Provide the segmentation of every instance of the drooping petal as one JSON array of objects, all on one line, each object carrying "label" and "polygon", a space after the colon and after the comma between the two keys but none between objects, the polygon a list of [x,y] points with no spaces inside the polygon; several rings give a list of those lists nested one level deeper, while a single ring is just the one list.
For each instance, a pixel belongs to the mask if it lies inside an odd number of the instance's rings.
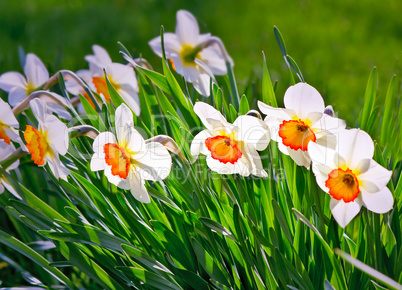
[{"label": "drooping petal", "polygon": [[394,200],[393,196],[389,189],[385,187],[379,191],[375,193],[368,193],[363,190],[365,189],[362,189],[361,195],[364,205],[367,209],[371,211],[379,214],[383,214],[389,211],[393,208]]},{"label": "drooping petal", "polygon": [[10,92],[11,88],[17,87],[25,90],[27,86],[27,82],[25,78],[21,73],[15,72],[6,72],[0,76],[0,89],[5,90],[3,91]]},{"label": "drooping petal", "polygon": [[[168,58],[172,57],[169,55],[173,52],[179,53],[181,49],[181,45],[178,38],[176,34],[172,33],[164,33],[164,44],[166,56]],[[153,39],[148,43],[154,52],[156,54],[160,57],[162,57],[163,53],[162,52],[161,37],[159,36]]]},{"label": "drooping petal", "polygon": [[54,113],[60,118],[66,120],[70,121],[72,118],[71,114],[62,106],[56,103],[47,103],[47,109],[49,114]]},{"label": "drooping petal", "polygon": [[4,101],[0,98],[0,123],[2,123],[9,126],[17,129],[19,128],[19,124],[13,113],[9,104]]},{"label": "drooping petal", "polygon": [[265,170],[264,171],[262,164],[261,159],[259,155],[254,146],[248,144],[245,146],[247,147],[242,150],[243,154],[247,159],[250,164],[251,169],[250,173],[256,176],[264,178],[269,176]]},{"label": "drooping petal", "polygon": [[64,155],[67,153],[69,140],[68,135],[68,130],[66,125],[53,115],[47,115],[44,121],[44,126],[47,132],[47,141],[59,154]]},{"label": "drooping petal", "polygon": [[[214,130],[214,126],[216,126],[216,122],[217,123],[221,124],[222,128],[229,124],[226,120],[224,116],[212,106],[203,102],[197,102],[194,106],[194,111],[198,116],[201,120],[205,127],[210,130]],[[215,123],[213,122],[216,121]]]},{"label": "drooping petal", "polygon": [[203,96],[208,97],[210,96],[210,83],[211,79],[210,75],[209,75],[205,73],[200,73],[197,79],[192,83],[195,89],[199,94]]},{"label": "drooping petal", "polygon": [[358,198],[354,201],[346,203],[342,199],[338,200],[331,198],[330,205],[331,211],[334,218],[337,222],[342,228],[345,228],[348,223],[360,212],[361,205],[362,201]]},{"label": "drooping petal", "polygon": [[207,130],[203,130],[196,135],[192,141],[190,149],[191,153],[194,157],[198,157],[199,153],[201,153],[205,155],[207,155],[209,151],[207,149],[205,145],[205,140],[208,138],[212,137],[211,133]]},{"label": "drooping petal", "polygon": [[268,146],[270,139],[270,133],[269,129],[265,123],[261,120],[255,117],[244,115],[245,116],[240,116],[234,121],[233,125],[238,127],[241,131],[237,132],[236,139],[244,142],[245,143],[253,145],[255,149],[259,151],[264,150]]},{"label": "drooping petal", "polygon": [[49,74],[46,68],[43,63],[35,54],[30,53],[26,55],[26,60],[24,68],[24,72],[27,78],[27,83],[36,88],[44,84],[49,78]]},{"label": "drooping petal", "polygon": [[[16,151],[16,150],[15,146],[11,143],[12,144],[8,144],[0,140],[0,161],[2,161],[9,157],[10,155]],[[19,160],[16,161],[7,168],[7,170],[12,170],[18,167],[19,165]]]},{"label": "drooping petal", "polygon": [[292,149],[288,147],[287,147],[289,154],[290,157],[295,161],[298,166],[303,166],[307,168],[309,168],[309,167],[311,163],[311,159],[307,151],[297,150]]},{"label": "drooping petal", "polygon": [[[20,196],[12,186],[4,180],[3,179],[0,183],[0,187],[1,187],[1,182],[5,189],[6,189],[15,197],[18,199],[22,200],[22,198]],[[1,189],[0,188],[0,193],[1,193]]]},{"label": "drooping petal", "polygon": [[374,144],[370,136],[365,132],[359,129],[351,129],[349,130],[343,130],[339,132],[338,137],[338,146],[337,150],[339,154],[344,158],[348,167],[354,170],[362,159],[372,159],[374,152]]},{"label": "drooping petal", "polygon": [[125,139],[126,141],[126,136],[128,132],[127,129],[126,124],[130,125],[128,126],[133,126],[133,115],[131,110],[124,104],[122,104],[116,109],[115,114],[115,125],[117,140],[120,142],[124,142]]},{"label": "drooping petal", "polygon": [[[183,64],[183,65],[180,72],[177,66],[176,69],[176,71],[184,76],[185,80],[188,82],[194,82],[199,78],[200,74],[200,70],[194,65],[189,65]],[[208,89],[209,91],[209,86]]]},{"label": "drooping petal", "polygon": [[227,74],[226,62],[220,52],[215,48],[210,46],[204,49],[200,52],[200,57],[202,61],[206,64],[214,75],[223,75]]},{"label": "drooping petal", "polygon": [[145,203],[149,203],[150,199],[147,191],[145,187],[145,181],[138,172],[136,172],[133,170],[131,170],[128,178],[130,185],[130,190],[133,196],[139,201]]},{"label": "drooping petal", "polygon": [[8,96],[8,101],[10,105],[10,106],[14,107],[17,105],[27,97],[27,91],[24,89],[19,87],[15,87],[11,89]]},{"label": "drooping petal", "polygon": [[155,142],[151,142],[146,144],[145,150],[133,155],[132,158],[135,159],[135,164],[141,177],[146,180],[159,181],[165,179],[169,174],[171,169],[172,163],[172,159],[168,151],[162,144]]},{"label": "drooping petal", "polygon": [[319,92],[315,88],[311,86],[306,83],[299,83],[295,85],[290,87],[289,87],[285,93],[284,100],[284,104],[286,109],[290,109],[294,110],[296,114],[299,118],[303,120],[307,119],[308,114],[312,112],[316,112],[323,113],[325,108],[324,102]]},{"label": "drooping petal", "polygon": [[176,34],[181,44],[185,44],[194,46],[198,44],[199,31],[199,27],[197,22],[195,18],[190,12],[183,10],[179,10],[176,15],[177,24],[176,25]]},{"label": "drooping petal", "polygon": [[[251,172],[250,171],[251,167],[246,157],[242,156],[237,162],[233,164],[229,162],[227,163],[223,163],[213,158],[212,158],[210,154],[206,159],[207,164],[210,169],[220,174],[239,174],[243,176],[249,176]],[[249,167],[247,165],[248,163]]]},{"label": "drooping petal", "polygon": [[138,94],[137,89],[136,89],[130,85],[121,85],[121,86],[118,92],[122,98],[136,115],[139,116],[141,112],[140,105],[139,97]]},{"label": "drooping petal", "polygon": [[70,172],[61,161],[58,154],[56,153],[57,154],[53,154],[47,155],[47,160],[49,167],[57,179],[60,178],[61,178],[67,181],[67,177],[70,173]]},{"label": "drooping petal", "polygon": [[365,172],[358,175],[359,182],[361,187],[365,190],[370,193],[375,193],[383,189],[387,184],[391,178],[392,172],[383,167],[375,161],[371,159],[368,159],[370,162],[369,166]]},{"label": "drooping petal", "polygon": [[29,101],[29,105],[35,117],[41,125],[42,124],[46,121],[45,120],[47,115],[48,115],[47,111],[47,107],[46,102],[38,98],[36,98]]}]

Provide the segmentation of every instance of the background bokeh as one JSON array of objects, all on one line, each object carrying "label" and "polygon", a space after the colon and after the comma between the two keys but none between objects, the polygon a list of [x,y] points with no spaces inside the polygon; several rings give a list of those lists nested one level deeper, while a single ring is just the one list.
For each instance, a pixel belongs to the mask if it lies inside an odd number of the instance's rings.
[{"label": "background bokeh", "polygon": [[116,42],[120,41],[131,51],[135,51],[150,61],[156,69],[160,70],[160,59],[154,55],[147,43],[151,39],[159,34],[160,25],[164,25],[166,31],[174,31],[176,10],[187,9],[197,17],[202,32],[210,32],[222,39],[235,62],[235,72],[241,93],[248,87],[256,83],[255,90],[259,90],[262,62],[262,51],[265,52],[272,79],[279,81],[277,91],[280,101],[289,83],[289,76],[273,33],[273,25],[277,26],[282,33],[289,53],[296,61],[304,75],[305,80],[320,91],[328,104],[333,104],[338,113],[353,126],[361,107],[367,79],[373,66],[377,66],[379,74],[379,91],[378,102],[382,102],[390,79],[394,73],[400,75],[402,50],[402,0],[364,1],[339,0],[335,1],[276,1],[258,0],[254,1],[208,0],[200,1],[178,0],[173,1],[159,0],[128,1],[82,0],[57,1],[47,0],[27,0],[11,1],[0,1],[0,73],[12,70],[21,70],[18,58],[18,46],[22,46],[26,52],[33,52],[41,58],[52,72],[62,68],[76,70],[88,67],[83,57],[91,52],[91,45],[96,43],[106,48],[114,61],[122,61]]}]

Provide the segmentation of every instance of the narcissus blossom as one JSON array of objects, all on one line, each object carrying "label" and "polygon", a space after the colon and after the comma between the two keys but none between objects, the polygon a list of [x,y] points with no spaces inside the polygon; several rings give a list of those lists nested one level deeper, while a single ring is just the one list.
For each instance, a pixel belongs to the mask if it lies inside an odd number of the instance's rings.
[{"label": "narcissus blossom", "polygon": [[66,180],[70,172],[61,161],[59,155],[66,155],[68,148],[68,133],[67,126],[63,123],[55,116],[48,113],[46,103],[39,99],[32,99],[29,103],[33,113],[39,124],[38,129],[28,124],[24,133],[24,138],[26,142],[28,150],[34,163],[40,166],[44,166],[47,162],[56,178],[61,178]]},{"label": "narcissus blossom", "polygon": [[272,107],[261,102],[257,103],[262,113],[266,114],[265,122],[270,128],[272,140],[278,142],[278,147],[281,152],[289,156],[300,166],[310,167],[311,161],[308,150],[308,145],[312,142],[334,149],[336,145],[336,131],[345,128],[346,124],[343,120],[330,116],[324,113],[325,109],[324,101],[318,91],[311,86],[305,83],[299,83],[288,88],[285,94],[284,99],[285,109],[277,108]]},{"label": "narcissus blossom", "polygon": [[[210,78],[214,75],[223,75],[227,74],[225,59],[219,46],[216,42],[208,42],[213,39],[221,43],[220,39],[213,37],[209,33],[205,34],[200,34],[198,23],[193,15],[187,11],[183,10],[179,10],[176,15],[177,21],[175,33],[164,33],[164,45],[166,56],[171,62],[173,67],[177,73],[183,75],[186,81],[193,83],[194,87],[202,96],[210,96]],[[162,57],[162,51],[161,38],[157,37],[148,42],[153,50],[158,56]],[[229,57],[229,61],[233,64]]]},{"label": "narcissus blossom", "polygon": [[196,157],[201,153],[207,156],[206,161],[210,169],[221,174],[233,174],[237,173],[247,177],[251,174],[262,177],[267,177],[267,172],[263,169],[260,157],[257,152],[263,150],[268,146],[270,139],[269,129],[264,122],[255,117],[244,115],[237,118],[233,124],[228,123],[224,116],[212,106],[202,102],[197,102],[194,107],[194,111],[200,118],[204,125],[207,129],[202,131],[195,136],[191,145],[191,154]]},{"label": "narcissus blossom", "polygon": [[90,68],[90,74],[86,73],[86,76],[92,78],[91,82],[95,88],[96,92],[104,97],[107,103],[110,99],[110,95],[108,90],[105,76],[103,70],[105,69],[107,75],[111,85],[112,85],[126,103],[133,111],[137,116],[140,115],[140,105],[138,93],[139,89],[135,73],[132,67],[118,63],[113,63],[107,51],[98,45],[93,46],[94,55],[88,55],[84,58],[88,61]]},{"label": "narcissus blossom", "polygon": [[14,107],[24,99],[32,92],[43,85],[49,78],[49,74],[46,68],[42,62],[35,54],[29,53],[26,57],[24,68],[24,71],[26,78],[20,73],[16,72],[9,72],[5,73],[0,76],[0,89],[1,89],[9,93],[8,97],[8,101],[11,106]]},{"label": "narcissus blossom", "polygon": [[133,196],[138,200],[145,203],[149,203],[150,199],[147,191],[145,187],[145,180],[158,181],[163,180],[169,175],[172,163],[172,159],[166,148],[158,142],[150,142],[146,143],[140,133],[134,129],[133,119],[133,115],[130,109],[124,103],[116,109],[115,117],[115,125],[116,135],[110,132],[104,132],[98,135],[94,141],[93,146],[94,154],[91,160],[91,170],[96,171],[103,170],[110,183],[114,184],[120,188],[130,190]]},{"label": "narcissus blossom", "polygon": [[312,169],[316,177],[317,182],[321,189],[331,196],[330,208],[333,216],[341,227],[345,227],[359,212],[363,204],[367,209],[376,213],[385,213],[392,209],[394,200],[391,192],[386,186],[391,177],[392,172],[383,167],[373,160],[374,150],[374,144],[370,136],[364,131],[357,129],[343,130],[339,132],[337,144],[335,150],[324,147],[316,143],[310,143],[308,147],[313,163]]},{"label": "narcissus blossom", "polygon": [[0,98],[0,141],[2,141],[10,145],[11,141],[20,142],[21,140],[17,130],[19,128],[19,124],[12,111],[10,106]]}]

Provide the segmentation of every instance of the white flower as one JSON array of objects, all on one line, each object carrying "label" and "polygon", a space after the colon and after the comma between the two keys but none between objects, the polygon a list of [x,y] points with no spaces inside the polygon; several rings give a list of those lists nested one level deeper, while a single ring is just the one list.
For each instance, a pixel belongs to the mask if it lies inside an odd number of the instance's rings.
[{"label": "white flower", "polygon": [[221,174],[233,174],[237,173],[247,177],[251,174],[262,177],[267,177],[267,172],[263,169],[260,157],[257,152],[263,150],[268,146],[270,139],[269,129],[263,121],[251,116],[239,116],[233,124],[228,123],[222,114],[210,105],[202,102],[197,102],[194,107],[194,111],[199,117],[207,129],[202,131],[195,136],[191,145],[191,154],[196,157],[201,153],[207,156],[206,160],[208,167],[212,170]]},{"label": "white flower", "polygon": [[386,169],[373,160],[374,150],[374,144],[370,136],[364,131],[357,129],[343,130],[339,132],[337,144],[335,150],[330,149],[311,142],[308,147],[313,163],[312,167],[318,184],[323,191],[330,194],[331,198],[330,206],[332,214],[335,219],[341,227],[345,227],[359,212],[362,205],[371,211],[378,213],[385,213],[392,209],[394,200],[391,192],[386,186],[391,177],[392,172]]},{"label": "white flower", "polygon": [[[193,83],[194,87],[202,96],[210,96],[210,78],[214,75],[223,75],[227,74],[227,70],[225,60],[221,52],[220,48],[216,43],[203,47],[208,41],[212,39],[211,34],[200,34],[199,28],[196,20],[192,14],[184,10],[179,10],[176,15],[177,21],[175,33],[164,33],[164,45],[166,56],[172,63],[173,67],[177,73],[183,75],[186,81]],[[148,42],[153,50],[158,56],[162,57],[162,51],[161,38],[157,37]],[[218,38],[214,37],[213,38],[220,41]],[[232,63],[231,59],[228,60]]]},{"label": "white flower", "polygon": [[25,61],[24,71],[26,78],[20,73],[16,72],[9,72],[5,73],[0,76],[0,89],[1,89],[9,93],[8,97],[8,101],[11,106],[14,107],[29,95],[33,91],[47,82],[49,78],[49,74],[46,68],[42,62],[35,54],[29,53],[26,57],[26,63]]},{"label": "white flower", "polygon": [[266,115],[265,121],[271,131],[271,139],[278,142],[278,147],[281,152],[289,156],[300,166],[309,167],[311,162],[308,150],[308,144],[312,142],[334,149],[336,144],[336,134],[337,130],[345,128],[346,124],[343,120],[332,117],[324,113],[325,108],[323,99],[317,90],[311,86],[305,83],[299,83],[288,88],[285,94],[284,99],[285,109],[271,107],[261,102],[258,102],[259,109]]},{"label": "white flower", "polygon": [[46,103],[39,99],[32,99],[29,103],[33,113],[39,124],[38,129],[34,128],[33,126],[27,125],[24,135],[28,150],[31,154],[31,158],[38,166],[44,166],[47,162],[56,178],[61,178],[66,180],[70,172],[60,160],[59,155],[66,155],[68,148],[68,131],[66,125],[60,121],[57,117],[48,113]]},{"label": "white flower", "polygon": [[[118,63],[113,63],[106,50],[97,45],[92,46],[95,55],[88,55],[84,58],[88,61],[90,68],[89,72],[84,70],[80,72],[81,76],[88,84],[92,90],[93,90],[104,97],[105,101],[109,102],[110,96],[103,70],[105,69],[106,73],[111,84],[137,116],[140,116],[140,105],[138,93],[139,89],[135,73],[132,67]],[[92,102],[84,90],[80,90],[73,86],[69,82],[69,91],[74,94],[83,94],[86,98]]]},{"label": "white flower", "polygon": [[[8,144],[2,141],[0,141],[0,161],[4,160],[17,150],[16,149],[13,144]],[[4,177],[0,174],[0,194],[3,193],[5,188],[10,192],[16,197],[20,199],[20,197],[10,184],[8,184]],[[19,165],[19,159],[7,167],[7,171],[13,170],[17,168]]]},{"label": "white flower", "polygon": [[93,146],[94,154],[91,160],[91,170],[96,171],[103,170],[110,183],[114,184],[120,188],[130,190],[134,197],[138,200],[145,203],[149,203],[150,199],[147,191],[145,187],[145,180],[158,181],[163,180],[169,175],[172,163],[171,157],[167,150],[161,143],[151,142],[146,143],[138,131],[133,128],[133,115],[130,109],[124,103],[116,109],[115,117],[116,116],[115,122],[116,136],[110,132],[104,132],[98,135],[94,141]]},{"label": "white flower", "polygon": [[10,106],[4,101],[0,98],[0,140],[4,141],[7,145],[11,143],[11,141],[17,142],[21,143],[21,139],[18,133],[17,129],[19,128],[19,124],[12,111]]}]

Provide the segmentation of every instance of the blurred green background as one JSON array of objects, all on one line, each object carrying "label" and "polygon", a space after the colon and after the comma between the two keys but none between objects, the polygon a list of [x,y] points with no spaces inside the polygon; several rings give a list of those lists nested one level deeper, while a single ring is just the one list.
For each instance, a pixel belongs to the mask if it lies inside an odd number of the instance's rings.
[{"label": "blurred green background", "polygon": [[26,52],[33,52],[41,58],[52,72],[62,68],[76,70],[88,67],[83,57],[91,52],[91,44],[99,44],[108,50],[114,61],[122,61],[116,42],[120,41],[131,51],[136,51],[151,62],[156,69],[160,70],[160,59],[154,55],[147,43],[151,39],[159,34],[160,25],[164,25],[166,31],[174,31],[176,10],[187,9],[197,17],[202,32],[210,32],[222,39],[235,63],[235,72],[241,94],[249,84],[257,82],[256,91],[259,87],[262,68],[262,51],[265,52],[272,79],[279,81],[277,91],[280,102],[289,83],[289,76],[273,33],[273,25],[277,26],[282,33],[289,53],[297,62],[307,82],[316,87],[324,97],[327,104],[333,104],[337,112],[353,126],[361,107],[367,79],[373,66],[377,66],[379,74],[379,104],[383,99],[390,79],[394,73],[400,75],[402,50],[402,0],[364,1],[336,0],[312,1],[246,1],[214,0],[194,1],[182,0],[168,1],[164,0],[118,1],[95,0],[79,1],[24,0],[14,1],[2,0],[0,4],[0,73],[12,70],[20,70],[18,55],[18,46],[22,46]]}]

